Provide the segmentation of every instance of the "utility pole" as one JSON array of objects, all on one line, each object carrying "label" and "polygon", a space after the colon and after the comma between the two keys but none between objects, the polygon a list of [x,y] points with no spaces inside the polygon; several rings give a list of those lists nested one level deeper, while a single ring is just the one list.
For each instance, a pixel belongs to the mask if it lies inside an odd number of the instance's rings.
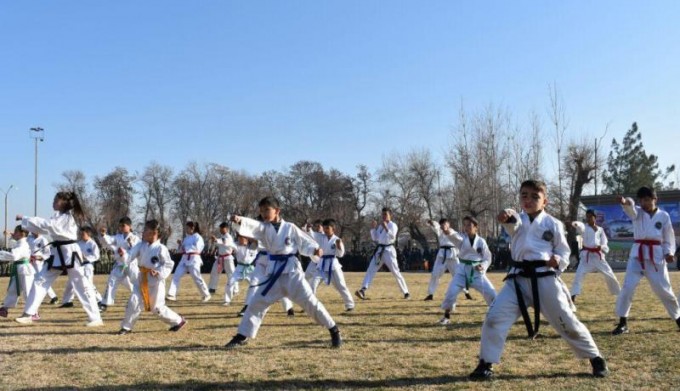
[{"label": "utility pole", "polygon": [[38,142],[44,142],[44,129],[40,127],[34,127],[29,129],[29,136],[34,139],[35,145],[35,155],[34,153],[35,160],[34,175],[35,173],[34,194],[34,216],[37,216],[37,208],[38,186]]},{"label": "utility pole", "polygon": [[14,186],[10,185],[8,189],[6,191],[2,190],[5,196],[4,199],[4,217],[5,215],[4,224],[4,229],[3,233],[4,239],[4,248],[8,248],[8,238],[5,234],[6,231],[7,233],[8,225],[8,195]]}]

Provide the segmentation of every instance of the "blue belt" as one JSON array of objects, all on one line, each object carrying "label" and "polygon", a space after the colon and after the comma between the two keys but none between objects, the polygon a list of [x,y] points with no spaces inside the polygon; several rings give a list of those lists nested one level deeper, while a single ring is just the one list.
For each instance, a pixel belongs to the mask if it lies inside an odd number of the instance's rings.
[{"label": "blue belt", "polygon": [[323,255],[322,258],[322,263],[321,268],[322,274],[325,272],[326,268],[326,263],[329,259],[330,260],[330,264],[328,268],[328,272],[326,278],[326,285],[330,285],[331,280],[332,276],[332,264],[333,260],[335,257],[335,255]]},{"label": "blue belt", "polygon": [[295,254],[269,254],[269,261],[279,262],[280,264],[276,269],[269,279],[265,281],[266,285],[262,292],[262,296],[266,296],[269,291],[281,275],[286,267],[288,259],[295,257]]}]

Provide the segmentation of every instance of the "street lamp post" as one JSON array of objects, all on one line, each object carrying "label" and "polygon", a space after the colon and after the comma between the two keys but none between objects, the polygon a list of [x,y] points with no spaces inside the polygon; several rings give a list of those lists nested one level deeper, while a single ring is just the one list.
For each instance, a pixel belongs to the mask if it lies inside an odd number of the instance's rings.
[{"label": "street lamp post", "polygon": [[37,205],[38,183],[38,141],[44,141],[44,129],[40,127],[34,127],[29,129],[29,133],[30,137],[34,139],[35,143],[35,173],[34,196],[34,215],[37,216]]},{"label": "street lamp post", "polygon": [[7,231],[8,221],[8,195],[11,190],[13,187],[13,185],[10,185],[8,189],[5,191],[3,191],[4,195],[5,195],[4,200],[4,213],[5,217],[4,222],[4,229],[3,233],[4,239],[4,248],[7,248],[8,244],[8,239],[6,235],[5,237],[5,232]]}]

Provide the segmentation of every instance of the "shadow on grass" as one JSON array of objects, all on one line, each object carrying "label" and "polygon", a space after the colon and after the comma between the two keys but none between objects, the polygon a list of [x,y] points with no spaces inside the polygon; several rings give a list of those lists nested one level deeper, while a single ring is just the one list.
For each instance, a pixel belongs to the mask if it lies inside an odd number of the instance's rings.
[{"label": "shadow on grass", "polygon": [[[419,378],[406,377],[389,379],[363,380],[314,380],[304,379],[245,381],[205,382],[197,381],[188,381],[181,383],[170,383],[148,382],[133,384],[123,384],[108,386],[100,386],[79,388],[80,390],[99,391],[126,389],[181,390],[190,389],[211,390],[234,389],[329,389],[333,390],[346,389],[389,388],[407,387],[412,388],[423,386],[444,386],[457,384],[458,387],[470,382],[467,376],[448,376],[423,377]],[[580,373],[575,373],[555,372],[557,373],[539,374],[526,376],[506,375],[498,375],[493,382],[486,383],[491,386],[500,381],[511,380],[535,380],[569,378],[573,379],[580,378],[591,378],[590,374]],[[71,387],[48,387],[44,388],[30,388],[34,390],[55,391],[74,389]]]}]

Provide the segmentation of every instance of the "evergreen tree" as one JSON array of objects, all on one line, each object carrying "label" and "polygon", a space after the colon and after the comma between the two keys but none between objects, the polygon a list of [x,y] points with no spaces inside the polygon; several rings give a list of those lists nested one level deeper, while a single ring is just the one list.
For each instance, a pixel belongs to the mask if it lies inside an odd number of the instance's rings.
[{"label": "evergreen tree", "polygon": [[614,138],[607,161],[607,168],[603,174],[603,181],[610,193],[617,194],[628,194],[635,193],[639,187],[652,185],[658,189],[663,189],[663,182],[675,169],[674,165],[667,167],[665,171],[659,170],[658,157],[652,154],[648,155],[643,148],[642,136],[635,121],[626,133],[620,145]]}]

